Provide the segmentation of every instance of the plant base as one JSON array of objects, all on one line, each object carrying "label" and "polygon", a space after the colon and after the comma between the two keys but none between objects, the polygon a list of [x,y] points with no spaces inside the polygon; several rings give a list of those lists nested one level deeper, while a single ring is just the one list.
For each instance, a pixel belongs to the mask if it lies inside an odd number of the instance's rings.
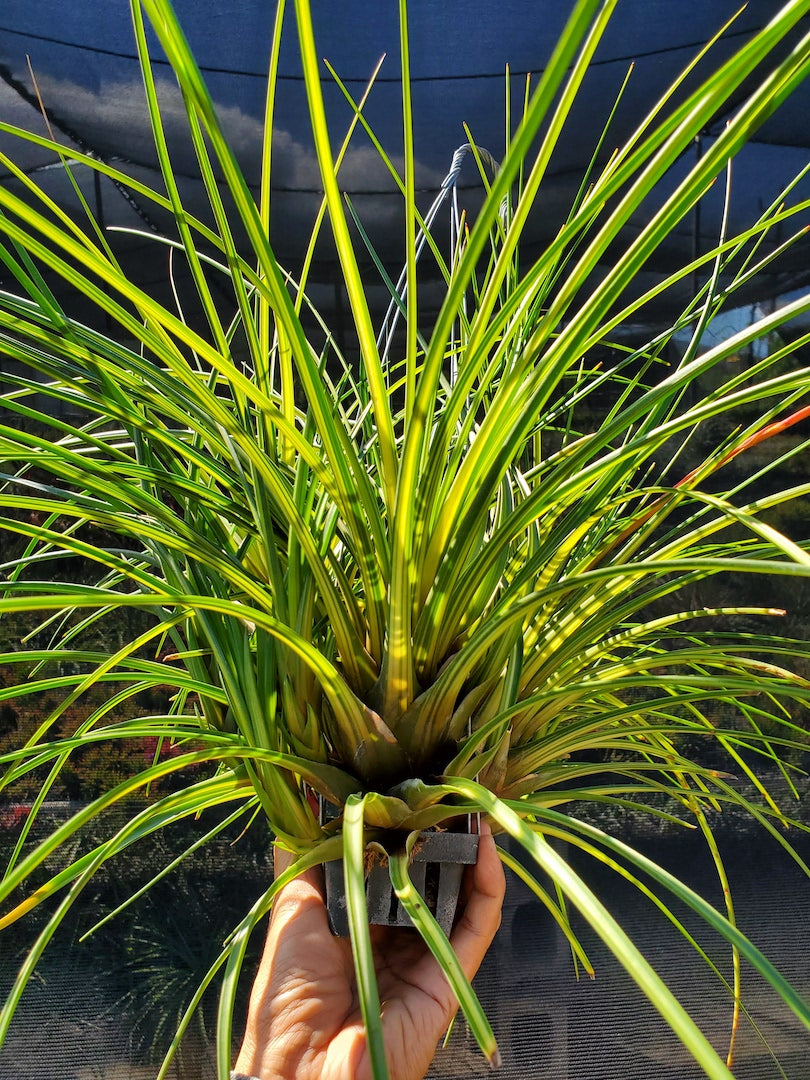
[{"label": "plant base", "polygon": [[[453,925],[464,866],[474,864],[477,858],[478,836],[466,833],[428,832],[422,834],[413,855],[410,870],[411,879],[445,934],[449,935]],[[411,927],[411,922],[393,890],[386,865],[375,865],[366,879],[366,894],[369,923],[376,925]],[[325,865],[327,905],[332,932],[337,936],[348,936],[349,930],[342,861],[336,860]]]}]

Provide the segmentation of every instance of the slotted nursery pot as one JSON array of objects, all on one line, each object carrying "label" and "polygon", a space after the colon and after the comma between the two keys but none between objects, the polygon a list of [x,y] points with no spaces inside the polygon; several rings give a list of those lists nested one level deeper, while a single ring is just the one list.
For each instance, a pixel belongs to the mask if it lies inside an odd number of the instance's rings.
[{"label": "slotted nursery pot", "polygon": [[[446,935],[451,935],[465,867],[476,863],[479,837],[473,833],[430,830],[420,834],[411,854],[410,878],[428,910]],[[384,854],[375,852],[371,857],[371,867],[366,876],[366,899],[369,923],[382,926],[413,927],[413,923],[394,890]],[[327,906],[332,932],[339,936],[348,936],[350,931],[342,860],[332,860],[324,864]]]}]

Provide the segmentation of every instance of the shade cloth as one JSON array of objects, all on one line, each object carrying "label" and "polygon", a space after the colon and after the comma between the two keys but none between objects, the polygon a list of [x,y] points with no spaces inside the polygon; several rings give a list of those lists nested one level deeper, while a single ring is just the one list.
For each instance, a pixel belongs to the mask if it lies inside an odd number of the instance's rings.
[{"label": "shade cloth", "polygon": [[[127,0],[35,0],[5,0],[0,19],[0,116],[25,127],[44,131],[36,94],[44,101],[52,123],[65,142],[119,164],[137,178],[160,186],[140,81]],[[500,158],[504,147],[506,64],[510,65],[513,117],[519,112],[526,75],[543,70],[569,5],[531,0],[411,0],[409,7],[419,196],[428,206],[469,126],[476,141]],[[531,258],[553,234],[569,205],[631,62],[635,66],[604,147],[604,155],[633,129],[659,92],[738,8],[738,0],[621,0],[557,152],[523,245],[523,258]],[[257,182],[266,71],[275,6],[265,0],[177,0],[176,7],[249,180]],[[352,3],[313,0],[317,44],[357,98],[381,55],[387,55],[367,108],[367,116],[396,162],[401,139],[397,4],[368,0]],[[292,16],[289,12],[282,53],[274,147],[272,239],[281,263],[296,272],[320,197]],[[752,222],[806,163],[810,132],[810,85],[805,85],[769,119],[734,164],[729,228],[737,230]],[[366,137],[360,134],[339,176],[389,270],[401,265],[400,197]],[[663,244],[637,284],[643,287],[718,239],[725,185],[719,184]],[[190,209],[202,212],[204,194],[184,130],[178,92],[156,45],[155,57],[177,177]],[[126,190],[78,176],[103,224],[160,232],[166,225],[159,213]],[[66,176],[47,153],[0,136],[0,146],[62,205],[80,212]],[[808,280],[807,245],[801,244],[758,279],[751,301],[782,293]],[[148,287],[157,287],[166,277],[166,252],[142,237],[117,237],[133,273]],[[779,8],[777,0],[753,0],[722,36],[708,63],[718,63]],[[329,239],[320,245],[312,279],[315,300],[328,314],[341,304],[339,272]],[[324,84],[334,139],[341,137],[352,116],[350,108],[324,68]],[[480,198],[481,184],[474,162],[468,161],[458,182],[472,213]],[[693,151],[701,154],[727,118],[717,115]],[[684,299],[676,290],[657,313],[665,319]],[[21,187],[0,164],[0,183]],[[643,222],[642,214],[627,226],[628,239]],[[810,196],[810,184],[803,182],[795,197]]]}]

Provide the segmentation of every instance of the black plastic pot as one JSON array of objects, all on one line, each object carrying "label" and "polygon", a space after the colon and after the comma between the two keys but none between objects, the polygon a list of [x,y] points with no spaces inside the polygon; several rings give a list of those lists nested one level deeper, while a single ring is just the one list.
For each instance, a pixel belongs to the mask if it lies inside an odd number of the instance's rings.
[{"label": "black plastic pot", "polygon": [[[415,848],[410,868],[410,878],[446,935],[452,930],[464,866],[477,862],[478,834],[430,831],[422,834]],[[411,922],[393,890],[386,865],[374,865],[365,881],[369,923],[376,925],[411,927]],[[342,861],[338,860],[325,864],[327,904],[332,932],[338,936],[348,936],[349,930]]]}]

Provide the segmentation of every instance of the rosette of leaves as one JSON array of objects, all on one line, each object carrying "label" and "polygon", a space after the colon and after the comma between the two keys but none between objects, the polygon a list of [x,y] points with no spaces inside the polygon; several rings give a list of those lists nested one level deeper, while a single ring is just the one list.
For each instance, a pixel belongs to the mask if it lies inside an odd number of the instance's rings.
[{"label": "rosette of leaves", "polygon": [[[761,781],[757,805],[679,746],[713,739],[737,772],[753,778],[757,761],[773,768],[804,736],[790,714],[806,702],[809,683],[795,671],[804,646],[769,630],[778,612],[744,604],[750,575],[808,576],[807,544],[769,525],[768,512],[808,493],[807,482],[785,484],[779,467],[807,446],[803,438],[784,439],[767,465],[749,451],[807,416],[806,332],[778,332],[810,307],[810,296],[795,300],[722,341],[710,336],[711,324],[802,231],[806,205],[793,199],[794,179],[741,235],[729,235],[646,290],[629,287],[758,127],[810,72],[810,43],[798,33],[806,2],[790,2],[726,61],[714,64],[708,45],[606,161],[597,151],[554,241],[525,261],[520,242],[615,2],[577,0],[547,66],[527,94],[497,170],[469,138],[487,190],[476,220],[460,221],[449,253],[440,249],[416,200],[406,1],[400,3],[404,164],[399,172],[366,122],[361,99],[342,146],[329,141],[310,4],[295,3],[295,20],[324,198],[305,263],[294,275],[278,263],[269,240],[274,95],[284,3],[279,3],[270,63],[261,187],[249,188],[182,31],[167,0],[142,0],[131,8],[163,188],[155,191],[110,165],[2,124],[4,133],[38,145],[122,183],[176,224],[163,241],[193,281],[199,319],[140,290],[120,267],[111,240],[92,218],[70,219],[8,158],[26,197],[0,190],[1,257],[15,284],[0,295],[2,350],[31,373],[5,378],[3,528],[21,540],[3,578],[0,612],[43,614],[38,645],[2,658],[30,673],[14,695],[63,689],[64,699],[24,747],[4,754],[3,788],[36,769],[44,776],[31,823],[74,753],[115,740],[159,740],[154,761],[86,806],[29,851],[24,834],[3,880],[4,928],[47,899],[60,898],[4,1007],[3,1031],[40,953],[95,872],[155,830],[213,807],[231,808],[226,821],[262,812],[296,861],[247,911],[191,1001],[181,1031],[208,985],[221,974],[218,1070],[227,1077],[236,986],[248,939],[288,877],[325,860],[343,858],[359,994],[376,1078],[387,1076],[363,885],[368,848],[385,851],[395,891],[447,974],[484,1054],[497,1061],[495,1037],[441,930],[415,899],[407,858],[418,832],[478,812],[522,846],[537,866],[534,876],[503,852],[554,916],[586,971],[590,965],[568,919],[574,909],[593,927],[712,1078],[731,1072],[607,909],[550,842],[561,838],[633,880],[675,921],[674,902],[693,908],[730,943],[736,963],[731,999],[739,1004],[739,957],[749,960],[806,1024],[810,1008],[735,927],[732,908],[721,914],[648,858],[576,813],[583,802],[634,807],[699,826],[726,880],[705,812],[735,803],[776,834],[784,818]],[[369,238],[340,192],[340,166],[354,131],[365,128],[400,190],[406,257],[401,283],[389,282],[398,332],[374,324],[355,247]],[[182,204],[143,20],[147,17],[178,82],[211,218],[203,222]],[[352,315],[345,356],[308,301],[307,284],[316,235],[331,231]],[[42,865],[112,805],[170,774],[174,782],[104,841],[39,882]],[[142,627],[113,649],[85,647],[104,620],[128,607],[147,613]],[[421,316],[418,255],[425,246],[441,272],[444,300],[429,327]],[[677,183],[662,183],[710,120],[741,98],[724,129]],[[644,325],[660,297],[694,286],[679,315],[631,346],[621,328]],[[164,714],[110,721],[113,707],[169,683],[174,697]],[[104,684],[110,695],[67,737],[48,735],[69,703]],[[689,604],[694,585],[733,573],[734,605]],[[54,274],[99,310],[97,325],[79,321],[48,286]],[[56,579],[61,561],[80,557],[98,567],[96,586]],[[704,430],[721,434],[692,460],[686,444]],[[54,419],[37,394],[69,407],[80,420]],[[771,344],[748,364],[729,364],[757,340]],[[644,206],[646,223],[628,241],[625,226]],[[313,793],[332,808],[323,818],[313,809]]]}]

